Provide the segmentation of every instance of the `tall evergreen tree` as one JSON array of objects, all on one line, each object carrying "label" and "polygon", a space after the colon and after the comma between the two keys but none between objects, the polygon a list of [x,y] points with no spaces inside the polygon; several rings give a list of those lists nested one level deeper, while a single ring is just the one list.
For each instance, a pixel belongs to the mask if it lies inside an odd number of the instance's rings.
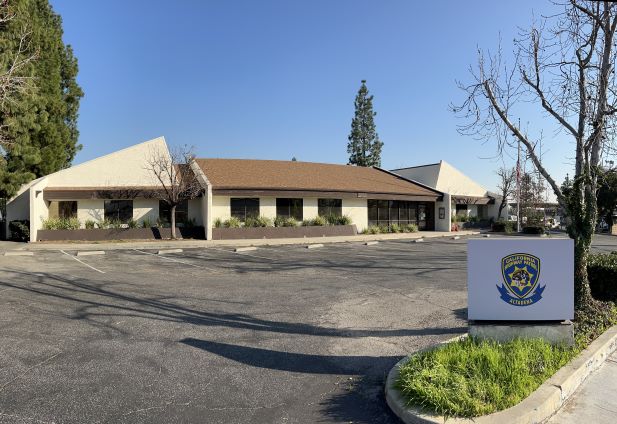
[{"label": "tall evergreen tree", "polygon": [[365,79],[362,83],[355,100],[355,115],[352,121],[351,132],[348,138],[348,143],[347,150],[350,155],[349,160],[349,164],[367,167],[374,166],[378,167],[381,166],[381,151],[383,144],[379,139],[374,121],[375,111],[374,113],[372,104],[373,96],[369,94]]},{"label": "tall evergreen tree", "polygon": [[[9,0],[8,5],[12,18],[0,27],[0,44],[3,48],[0,57],[0,73],[11,67],[11,55],[25,46],[24,54],[36,57],[20,70],[20,74],[32,82],[31,86],[17,95],[12,101],[4,103],[0,109],[0,125],[5,131],[5,141],[2,146],[2,156],[0,166],[0,197],[10,197],[20,185],[28,180],[54,172],[69,166],[79,148],[77,122],[79,103],[83,93],[76,80],[78,70],[77,61],[70,46],[64,45],[61,17],[54,12],[47,0]],[[24,28],[27,36],[24,44]]]}]

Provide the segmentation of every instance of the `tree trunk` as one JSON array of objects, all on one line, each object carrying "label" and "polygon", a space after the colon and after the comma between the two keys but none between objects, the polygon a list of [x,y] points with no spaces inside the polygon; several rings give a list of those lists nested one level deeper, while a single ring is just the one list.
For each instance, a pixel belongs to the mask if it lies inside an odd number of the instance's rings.
[{"label": "tree trunk", "polygon": [[570,218],[568,226],[568,234],[574,241],[574,293],[575,309],[580,310],[586,309],[594,306],[595,301],[592,296],[589,284],[587,269],[588,259],[597,215],[597,211],[591,203],[594,202],[585,202],[585,190],[581,190],[579,184],[575,184],[569,200],[569,206],[567,211]]},{"label": "tree trunk", "polygon": [[587,267],[590,244],[590,240],[585,240],[582,236],[574,240],[575,244],[574,261],[574,276],[575,280],[574,295],[575,305],[576,309],[582,309],[586,306],[590,306],[594,301],[591,292],[588,277]]},{"label": "tree trunk", "polygon": [[171,223],[171,237],[172,239],[176,239],[176,219],[175,214],[177,205],[174,204],[171,208],[171,215],[170,219]]},{"label": "tree trunk", "polygon": [[502,200],[502,202],[501,202],[498,210],[498,214],[497,218],[498,220],[501,219],[503,209],[505,208],[506,204],[507,203]]}]

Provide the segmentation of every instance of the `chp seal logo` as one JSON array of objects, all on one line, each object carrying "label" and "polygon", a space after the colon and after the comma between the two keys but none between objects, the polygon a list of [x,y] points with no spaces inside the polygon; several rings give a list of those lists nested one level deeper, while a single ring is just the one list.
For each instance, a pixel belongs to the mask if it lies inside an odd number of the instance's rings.
[{"label": "chp seal logo", "polygon": [[542,298],[542,294],[546,286],[539,286],[540,266],[540,259],[533,255],[522,253],[515,253],[502,258],[501,263],[502,276],[505,284],[496,286],[501,295],[501,299],[510,305],[519,306],[527,306],[537,302]]}]

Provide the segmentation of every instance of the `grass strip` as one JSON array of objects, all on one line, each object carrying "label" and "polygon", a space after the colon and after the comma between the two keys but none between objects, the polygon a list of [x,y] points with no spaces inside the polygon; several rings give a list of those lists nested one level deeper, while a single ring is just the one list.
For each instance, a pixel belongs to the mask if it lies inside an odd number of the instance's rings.
[{"label": "grass strip", "polygon": [[528,396],[579,352],[579,349],[552,345],[540,339],[528,340],[519,339],[505,343],[467,338],[447,344],[442,347],[414,355],[400,367],[400,374],[395,386],[405,397],[409,406],[417,406],[434,413],[448,417],[473,417],[491,413],[508,408],[518,403]]}]

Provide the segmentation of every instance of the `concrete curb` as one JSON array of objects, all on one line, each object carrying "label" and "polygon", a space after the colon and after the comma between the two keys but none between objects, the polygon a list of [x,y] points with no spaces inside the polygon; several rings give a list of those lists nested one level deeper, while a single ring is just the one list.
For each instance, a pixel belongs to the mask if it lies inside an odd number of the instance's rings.
[{"label": "concrete curb", "polygon": [[[498,423],[527,424],[544,422],[558,411],[568,399],[592,372],[596,371],[617,348],[617,326],[613,326],[600,336],[568,364],[560,369],[529,396],[520,403],[508,409],[484,416],[468,419],[448,418],[447,422],[454,424],[479,424]],[[423,412],[418,408],[408,407],[402,395],[394,387],[394,382],[398,379],[400,366],[407,361],[407,357],[397,363],[390,371],[387,378],[385,388],[386,402],[395,414],[406,424],[446,423],[445,417],[430,414]],[[439,347],[444,343],[416,352],[417,353]]]},{"label": "concrete curb", "polygon": [[29,251],[7,251],[2,255],[7,256],[33,256],[33,252]]},{"label": "concrete curb", "polygon": [[234,249],[234,252],[238,253],[242,252],[253,251],[257,250],[257,247],[251,246],[247,246],[249,247],[239,247]]},{"label": "concrete curb", "polygon": [[164,249],[158,250],[157,254],[160,255],[162,255],[172,253],[182,253],[183,251],[184,250],[179,248],[177,249]]},{"label": "concrete curb", "polygon": [[101,250],[84,250],[80,251],[75,252],[75,256],[85,256],[100,255],[104,255],[105,253],[105,251]]},{"label": "concrete curb", "polygon": [[[236,247],[245,246],[270,246],[293,245],[305,245],[311,243],[352,243],[372,241],[401,240],[407,240],[412,241],[419,238],[430,239],[438,239],[452,236],[452,232],[434,232],[429,231],[418,233],[403,233],[387,234],[343,236],[305,238],[275,239],[249,239],[227,240],[185,240],[119,241],[107,243],[78,242],[68,243],[61,242],[57,243],[40,242],[27,244],[22,248],[29,251],[42,250],[67,250],[86,249],[109,250],[144,249],[199,248],[230,246]],[[481,231],[462,231],[457,234],[463,236],[480,235]]]}]

